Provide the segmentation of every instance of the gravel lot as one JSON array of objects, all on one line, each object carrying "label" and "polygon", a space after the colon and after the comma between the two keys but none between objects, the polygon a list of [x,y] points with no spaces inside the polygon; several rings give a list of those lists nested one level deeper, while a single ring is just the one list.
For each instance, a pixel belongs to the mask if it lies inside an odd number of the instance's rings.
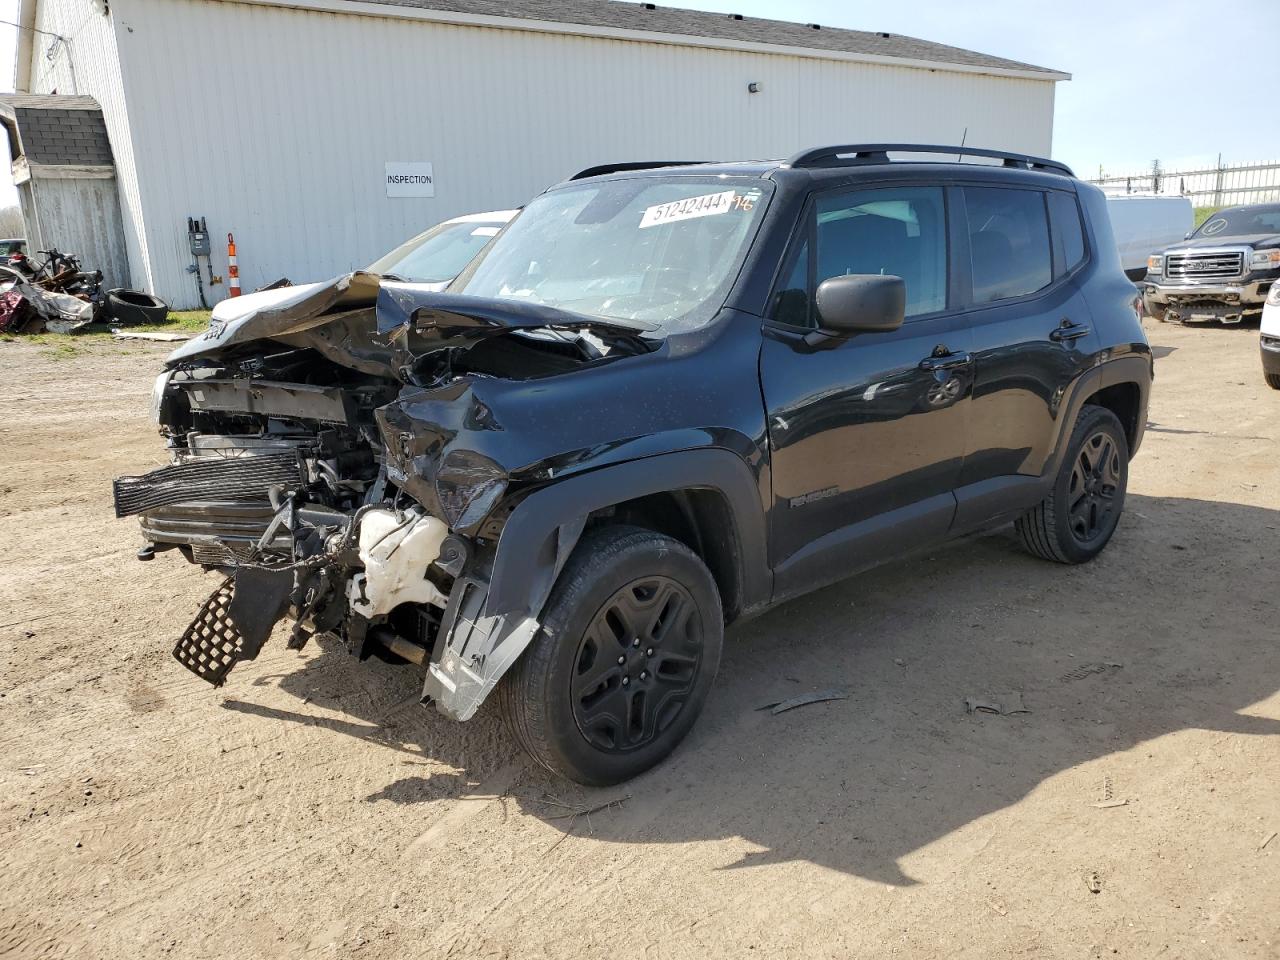
[{"label": "gravel lot", "polygon": [[[896,564],[790,604],[732,631],[716,691],[695,732],[670,762],[620,789],[590,791],[548,778],[524,763],[490,710],[460,726],[416,704],[416,669],[355,663],[331,648],[289,652],[277,641],[215,691],[176,665],[168,650],[216,579],[170,555],[137,564],[135,522],[111,517],[110,478],[159,464],[163,455],[145,408],[163,350],[149,345],[0,343],[0,543],[0,957],[513,957],[1064,957],[1280,958],[1280,591],[1280,396],[1262,383],[1255,329],[1150,327],[1158,373],[1146,443],[1134,465],[1126,516],[1110,549],[1092,565],[1066,569],[1030,559],[1004,531]],[[842,683],[852,696],[774,716],[759,705]],[[964,698],[1000,699],[1018,692],[1030,713],[967,716]]]}]

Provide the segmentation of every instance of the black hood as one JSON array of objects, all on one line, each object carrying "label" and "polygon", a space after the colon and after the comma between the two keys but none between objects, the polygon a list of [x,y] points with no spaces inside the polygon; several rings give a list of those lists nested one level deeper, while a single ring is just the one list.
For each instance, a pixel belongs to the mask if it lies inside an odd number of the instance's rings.
[{"label": "black hood", "polygon": [[1251,235],[1227,236],[1218,235],[1210,236],[1198,236],[1171,246],[1167,250],[1171,252],[1186,249],[1248,246],[1257,249],[1270,249],[1280,247],[1280,234],[1255,234]]}]

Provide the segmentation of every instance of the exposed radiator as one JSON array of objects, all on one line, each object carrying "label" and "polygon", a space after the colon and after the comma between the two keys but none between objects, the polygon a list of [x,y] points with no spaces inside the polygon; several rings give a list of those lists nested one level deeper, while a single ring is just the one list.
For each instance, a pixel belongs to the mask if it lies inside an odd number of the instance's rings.
[{"label": "exposed radiator", "polygon": [[141,476],[117,478],[113,484],[116,517],[123,517],[143,513],[159,507],[192,501],[213,500],[266,500],[270,487],[275,485],[295,490],[300,487],[302,480],[298,456],[294,453],[230,458],[205,458],[156,470]]}]

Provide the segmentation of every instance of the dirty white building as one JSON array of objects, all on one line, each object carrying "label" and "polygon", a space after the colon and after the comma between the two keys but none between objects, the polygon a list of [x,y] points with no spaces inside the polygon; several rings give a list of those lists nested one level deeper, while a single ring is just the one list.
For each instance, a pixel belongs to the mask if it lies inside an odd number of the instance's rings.
[{"label": "dirty white building", "polygon": [[[318,279],[361,266],[434,222],[463,213],[516,206],[582,167],[623,160],[772,158],[816,144],[888,141],[966,143],[1049,155],[1056,83],[1069,77],[1061,72],[898,35],[781,22],[607,0],[22,0],[15,88],[19,94],[92,97],[100,106],[111,148],[130,285],[155,292],[179,308],[198,305],[186,218],[204,217],[214,242],[210,273],[225,277],[226,234],[234,232],[245,291],[284,276],[296,281]],[[226,282],[207,288],[210,301],[226,296]]]}]

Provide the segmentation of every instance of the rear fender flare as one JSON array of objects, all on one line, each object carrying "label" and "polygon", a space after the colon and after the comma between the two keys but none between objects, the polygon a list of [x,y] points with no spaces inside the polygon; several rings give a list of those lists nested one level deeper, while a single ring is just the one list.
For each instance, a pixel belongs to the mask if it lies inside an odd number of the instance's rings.
[{"label": "rear fender flare", "polygon": [[1145,429],[1145,418],[1151,382],[1149,360],[1146,356],[1134,354],[1105,362],[1088,370],[1077,379],[1066,403],[1066,415],[1059,418],[1059,431],[1053,456],[1042,476],[1049,483],[1056,476],[1068,451],[1068,444],[1076,421],[1086,402],[1103,389],[1123,383],[1132,383],[1138,387],[1140,394],[1138,421],[1135,425],[1135,437],[1130,456],[1136,453]]}]

